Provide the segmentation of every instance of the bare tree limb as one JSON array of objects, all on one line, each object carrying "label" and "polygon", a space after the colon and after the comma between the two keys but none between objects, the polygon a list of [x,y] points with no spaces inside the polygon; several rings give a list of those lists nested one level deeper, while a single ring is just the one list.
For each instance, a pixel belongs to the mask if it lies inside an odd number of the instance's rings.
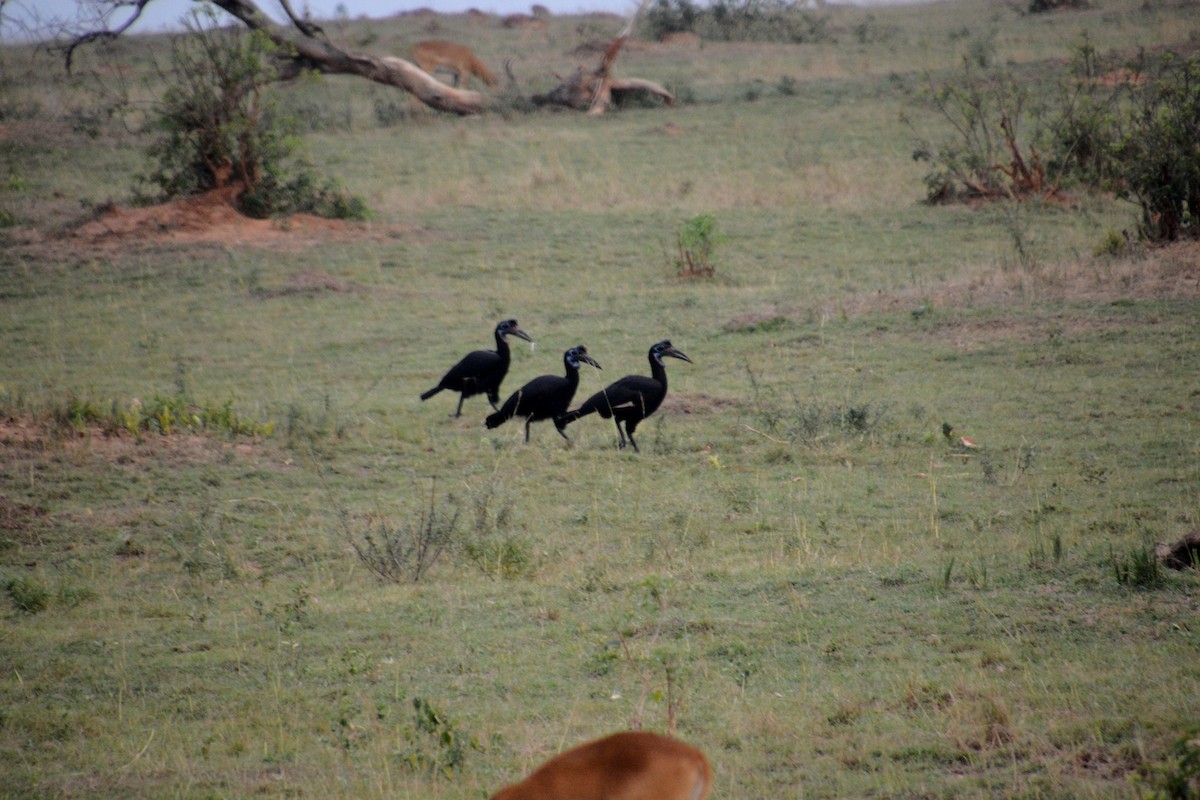
[{"label": "bare tree limb", "polygon": [[589,106],[588,113],[593,115],[602,113],[611,104],[611,68],[620,50],[633,31],[637,18],[650,2],[650,0],[640,0],[639,4],[620,31],[606,50],[596,74],[597,80],[593,87],[593,95]]},{"label": "bare tree limb", "polygon": [[631,78],[627,79],[613,79],[610,84],[610,94],[619,105],[621,96],[629,93],[644,92],[660,97],[668,107],[673,107],[675,103],[675,98],[668,90],[656,83],[645,79]]},{"label": "bare tree limb", "polygon": [[92,31],[75,38],[66,48],[64,55],[65,67],[68,75],[71,71],[72,63],[75,50],[79,47],[100,40],[116,39],[120,36],[139,19],[146,6],[154,0],[122,0],[119,2],[115,2],[112,7],[114,11],[128,6],[133,8],[133,13],[123,24],[114,29],[110,28],[98,31]]},{"label": "bare tree limb", "polygon": [[639,79],[615,80],[610,73],[621,49],[632,33],[638,16],[647,6],[651,0],[640,0],[639,5],[618,34],[606,48],[599,66],[595,70],[587,71],[580,67],[568,77],[560,79],[560,84],[549,92],[532,98],[536,105],[553,105],[587,111],[589,115],[600,115],[612,105],[614,96],[636,92],[647,92],[662,98],[669,107],[674,105],[674,96],[660,85],[651,81]]},{"label": "bare tree limb", "polygon": [[[280,77],[287,80],[308,69],[327,74],[355,75],[378,83],[403,89],[431,108],[461,115],[478,115],[490,105],[491,99],[481,93],[444,84],[406,60],[391,56],[378,56],[344,49],[328,40],[320,26],[296,14],[289,0],[278,0],[288,19],[287,24],[278,24],[263,12],[255,0],[203,0],[227,13],[250,30],[263,32],[283,51]],[[621,48],[632,34],[637,18],[652,0],[640,0],[639,5],[607,48],[598,69],[588,72],[581,68],[550,93],[533,97],[534,103],[560,105],[599,115],[613,103],[613,93],[648,92],[673,105],[674,97],[657,83],[638,79],[613,80],[611,72]],[[120,37],[141,15],[142,11],[155,0],[99,0],[99,7],[111,12],[120,8],[133,8],[133,15],[118,27],[87,31],[75,35],[65,47],[67,69],[76,48],[92,42]]]},{"label": "bare tree limb", "polygon": [[[325,39],[320,27],[297,16],[291,8],[289,0],[279,0],[291,24],[278,25],[260,9],[254,0],[207,0],[252,30],[262,32],[284,51],[287,62],[280,71],[282,78],[293,77],[306,69],[328,74],[354,75],[408,91],[431,108],[461,115],[473,115],[483,112],[490,100],[478,92],[447,86],[403,59],[344,50]],[[134,15],[118,27],[89,31],[76,35],[65,48],[68,70],[75,50],[82,45],[101,40],[118,38],[130,27],[153,0],[109,0],[109,10],[128,6],[134,9]]]},{"label": "bare tree limb", "polygon": [[294,26],[307,36],[325,35],[322,28],[309,20],[298,17],[291,7],[289,0],[277,0]]}]

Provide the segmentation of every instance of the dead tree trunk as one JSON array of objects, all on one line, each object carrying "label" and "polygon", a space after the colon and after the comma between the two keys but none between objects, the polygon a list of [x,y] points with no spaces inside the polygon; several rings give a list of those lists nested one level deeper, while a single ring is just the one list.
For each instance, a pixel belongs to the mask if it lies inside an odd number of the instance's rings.
[{"label": "dead tree trunk", "polygon": [[[320,26],[295,14],[288,0],[278,0],[290,21],[284,25],[275,24],[258,6],[255,0],[206,0],[232,16],[249,29],[263,32],[284,51],[281,75],[286,79],[309,69],[326,74],[355,75],[378,83],[403,89],[431,108],[461,115],[480,114],[492,101],[481,93],[445,85],[407,60],[391,56],[379,56],[343,49],[328,40]],[[610,72],[621,48],[632,33],[635,21],[651,0],[642,0],[621,31],[608,47],[598,69],[588,72],[581,67],[552,92],[532,98],[536,104],[559,105],[596,114],[602,113],[623,94],[641,92],[658,96],[668,105],[674,105],[674,96],[659,84],[643,79],[614,79]],[[75,49],[90,42],[119,38],[154,0],[95,0],[100,22],[95,30],[78,32],[71,36],[64,50],[68,71]],[[107,27],[107,15],[119,10],[129,11],[130,16],[116,27]]]},{"label": "dead tree trunk", "polygon": [[[285,78],[297,75],[307,69],[323,73],[353,75],[408,91],[431,108],[462,115],[480,114],[489,103],[488,98],[478,92],[446,86],[408,61],[390,56],[377,56],[342,49],[329,41],[319,26],[296,16],[287,0],[280,0],[291,25],[277,25],[251,0],[208,0],[214,5],[231,15],[251,30],[263,32],[286,53],[282,73]],[[64,49],[68,71],[75,48],[93,41],[118,38],[133,23],[152,0],[107,0],[106,6],[112,11],[132,5],[132,16],[118,27],[89,31],[75,35]]]},{"label": "dead tree trunk", "polygon": [[587,112],[594,115],[603,113],[612,105],[614,98],[628,92],[647,92],[660,97],[669,107],[674,105],[674,96],[660,85],[650,81],[639,79],[616,80],[611,75],[612,67],[621,48],[632,33],[637,17],[650,1],[642,0],[639,5],[620,32],[608,46],[599,66],[594,71],[585,71],[582,66],[548,93],[534,96],[532,101],[538,105],[556,105]]},{"label": "dead tree trunk", "polygon": [[297,71],[306,68],[329,74],[346,74],[357,75],[379,83],[404,89],[432,108],[464,115],[479,114],[485,106],[485,97],[477,92],[450,87],[433,78],[410,62],[391,56],[382,57],[342,50],[325,39],[318,28],[303,25],[284,4],[293,24],[290,30],[273,24],[251,0],[210,0],[253,30],[263,31],[277,44],[294,52],[290,62]]}]

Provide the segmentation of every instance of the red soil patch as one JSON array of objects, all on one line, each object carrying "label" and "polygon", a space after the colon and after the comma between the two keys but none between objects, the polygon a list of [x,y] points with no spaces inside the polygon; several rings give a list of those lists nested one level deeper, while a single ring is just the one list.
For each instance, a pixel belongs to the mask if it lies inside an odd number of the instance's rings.
[{"label": "red soil patch", "polygon": [[105,205],[90,219],[60,233],[34,229],[13,230],[13,243],[54,256],[64,250],[111,253],[157,245],[212,245],[248,247],[286,251],[301,250],[323,242],[353,240],[383,240],[414,232],[415,227],[403,225],[383,225],[354,221],[328,219],[308,214],[295,214],[284,218],[254,219],[239,213],[234,204],[239,186],[229,186],[199,195],[149,207],[129,207],[112,204]]},{"label": "red soil patch", "polygon": [[362,224],[340,220],[332,220],[304,214],[293,215],[283,219],[253,219],[240,214],[233,205],[236,194],[236,187],[226,187],[202,194],[155,206],[140,208],[109,206],[96,218],[80,226],[70,233],[71,238],[84,240],[91,244],[118,243],[134,239],[140,241],[151,240],[174,243],[215,243],[269,247],[307,244],[317,241],[362,235]]},{"label": "red soil patch", "polygon": [[1106,86],[1129,85],[1142,85],[1148,80],[1144,74],[1125,68],[1120,68],[1113,71],[1097,77],[1094,82],[1099,85]]}]

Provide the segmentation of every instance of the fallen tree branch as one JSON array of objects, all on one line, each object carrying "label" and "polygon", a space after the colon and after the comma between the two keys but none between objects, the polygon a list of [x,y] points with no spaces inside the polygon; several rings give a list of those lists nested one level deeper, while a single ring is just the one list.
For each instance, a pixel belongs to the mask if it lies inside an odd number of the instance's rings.
[{"label": "fallen tree branch", "polygon": [[580,67],[551,91],[541,95],[534,95],[533,102],[537,105],[558,105],[596,115],[604,113],[614,102],[614,94],[620,95],[636,92],[648,92],[663,99],[668,106],[674,106],[674,96],[660,85],[651,81],[640,79],[629,79],[617,80],[612,78],[611,70],[621,49],[632,33],[637,18],[651,0],[641,0],[640,4],[617,35],[606,48],[600,63],[596,70],[588,71]]},{"label": "fallen tree branch", "polygon": [[[260,9],[254,0],[207,0],[229,14],[250,30],[262,32],[283,51],[280,75],[283,79],[292,78],[307,70],[328,74],[353,75],[408,91],[431,108],[461,115],[474,115],[482,112],[492,101],[481,93],[447,86],[405,60],[390,56],[378,56],[343,49],[326,39],[320,26],[296,15],[288,0],[280,0],[290,25],[278,25]],[[94,41],[117,38],[126,32],[153,0],[110,0],[105,6],[110,12],[122,7],[133,7],[134,14],[119,27],[87,31],[75,35],[64,48],[67,70],[76,48]]]},{"label": "fallen tree branch", "polygon": [[97,41],[118,38],[139,19],[145,8],[152,0],[133,0],[133,2],[117,2],[112,9],[128,6],[133,7],[133,13],[123,24],[114,29],[108,29],[87,32],[77,37],[68,44],[65,50],[64,58],[66,72],[70,74],[75,50],[79,47]]}]

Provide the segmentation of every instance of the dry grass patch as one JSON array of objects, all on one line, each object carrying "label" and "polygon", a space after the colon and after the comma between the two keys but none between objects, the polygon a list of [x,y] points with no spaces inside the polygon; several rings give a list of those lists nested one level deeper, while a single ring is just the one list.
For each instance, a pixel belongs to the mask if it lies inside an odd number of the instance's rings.
[{"label": "dry grass patch", "polygon": [[934,288],[916,288],[893,292],[859,294],[830,306],[827,311],[839,310],[853,316],[911,310],[924,304],[933,309],[943,309],[988,306],[998,307],[1033,300],[1045,302],[1109,302],[1132,299],[1180,299],[1200,297],[1200,242],[1189,241],[1147,250],[1138,255],[1117,259],[1095,258],[1046,266],[1033,270],[1012,270],[994,269],[970,278],[948,281]]},{"label": "dry grass patch", "polygon": [[103,463],[124,466],[175,464],[213,464],[237,458],[255,462],[266,462],[265,445],[258,441],[221,441],[217,436],[188,433],[148,433],[137,437],[124,431],[91,427],[80,430],[66,429],[48,420],[31,418],[0,420],[0,442],[4,445],[2,461],[42,459],[55,452],[74,457],[87,457]]},{"label": "dry grass patch", "polygon": [[[859,292],[813,306],[774,304],[733,316],[722,326],[726,332],[770,332],[830,319],[861,317],[880,314],[911,313],[917,318],[930,312],[977,308],[1001,308],[1031,301],[1069,303],[1111,303],[1129,300],[1181,300],[1200,297],[1200,242],[1188,241],[1146,250],[1137,256],[1120,259],[1096,258],[1047,266],[1034,270],[992,269],[977,275],[945,282],[933,287],[916,287],[884,292]],[[986,342],[1001,339],[1023,341],[1043,339],[1051,333],[1074,333],[1122,325],[1121,320],[1093,315],[1083,318],[1057,317],[1032,320],[1000,319],[952,319],[934,325],[931,332],[940,337],[951,337],[956,347],[971,350]]]}]

